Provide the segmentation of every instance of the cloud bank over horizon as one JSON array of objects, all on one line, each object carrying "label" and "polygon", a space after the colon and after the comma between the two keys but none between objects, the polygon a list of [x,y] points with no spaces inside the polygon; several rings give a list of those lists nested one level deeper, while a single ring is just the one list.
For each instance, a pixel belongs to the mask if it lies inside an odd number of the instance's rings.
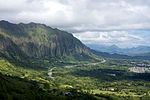
[{"label": "cloud bank over horizon", "polygon": [[[120,45],[118,46],[123,45],[127,47],[132,45],[149,45],[149,42],[147,42],[147,38],[148,37],[150,37],[149,30],[150,30],[150,0],[0,0],[0,20],[6,20],[15,23],[21,23],[19,22],[27,23],[31,22],[42,23],[52,27],[56,27],[70,32],[73,32],[77,38],[78,38],[85,43],[94,43],[99,41],[99,43],[106,44],[116,44],[119,42],[123,44],[117,44]],[[130,30],[147,30],[146,35],[148,32],[149,36],[148,34],[146,38],[144,33],[146,32],[142,33],[143,31],[139,34],[138,31],[132,31]],[[93,36],[98,36],[98,38],[93,38]],[[126,41],[130,42],[128,43],[130,44],[125,44]],[[95,39],[99,39],[100,40],[95,40]]]},{"label": "cloud bank over horizon", "polygon": [[82,41],[83,43],[88,45],[89,44],[103,45],[112,46],[110,45],[115,45],[121,48],[129,48],[141,46],[150,46],[150,31],[146,30],[147,31],[139,30],[131,30],[133,31],[129,30],[131,31],[98,31],[90,32],[92,31],[82,32],[78,34],[74,33],[73,35]]}]

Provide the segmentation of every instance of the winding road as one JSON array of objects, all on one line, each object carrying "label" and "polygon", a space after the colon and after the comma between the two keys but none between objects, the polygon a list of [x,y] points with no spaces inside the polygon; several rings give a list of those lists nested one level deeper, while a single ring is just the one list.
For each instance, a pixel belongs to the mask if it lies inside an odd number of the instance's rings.
[{"label": "winding road", "polygon": [[63,67],[69,68],[79,66],[83,66],[94,65],[101,64],[106,62],[106,60],[102,60],[104,61],[93,63],[89,63],[83,64],[73,65],[65,66]]},{"label": "winding road", "polygon": [[[85,66],[94,65],[101,64],[106,62],[105,58],[103,61],[95,63],[91,63],[81,64],[75,65],[65,66],[63,67],[69,68],[79,66]],[[48,70],[48,72],[49,78],[52,79],[52,72],[54,68],[57,68],[55,67],[54,67]]]}]

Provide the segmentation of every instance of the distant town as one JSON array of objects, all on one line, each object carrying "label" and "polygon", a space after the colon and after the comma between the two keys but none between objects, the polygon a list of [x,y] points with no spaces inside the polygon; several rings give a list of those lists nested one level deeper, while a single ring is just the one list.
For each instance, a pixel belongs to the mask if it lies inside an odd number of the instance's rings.
[{"label": "distant town", "polygon": [[150,73],[150,64],[146,62],[134,62],[132,61],[127,64],[122,64],[122,66],[131,66],[131,68],[127,69],[131,72],[140,73]]}]

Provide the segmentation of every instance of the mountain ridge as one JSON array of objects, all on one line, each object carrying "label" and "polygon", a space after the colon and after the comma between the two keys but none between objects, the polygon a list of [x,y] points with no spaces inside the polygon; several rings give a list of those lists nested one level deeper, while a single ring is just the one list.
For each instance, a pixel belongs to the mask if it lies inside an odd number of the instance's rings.
[{"label": "mountain ridge", "polygon": [[24,61],[24,59],[29,58],[33,59],[31,58],[37,59],[35,58],[42,59],[48,59],[50,62],[52,58],[57,59],[57,58],[62,60],[67,59],[68,61],[70,60],[79,61],[86,60],[84,61],[94,60],[92,61],[96,60],[94,57],[95,55],[91,53],[88,49],[81,41],[76,38],[71,34],[65,31],[61,31],[61,30],[55,28],[55,29],[52,28],[43,24],[37,24],[32,22],[28,24],[24,24],[22,23],[18,24],[14,24],[10,23],[7,21],[0,21],[0,42],[1,40],[0,47],[0,52],[1,56],[6,56],[6,58],[18,59],[20,61]]},{"label": "mountain ridge", "polygon": [[119,48],[119,47],[115,45],[108,46],[102,45],[91,44],[87,45],[87,46],[94,50],[102,52],[107,52],[113,54],[115,53],[120,54],[132,56],[135,56],[141,54],[145,54],[150,52],[150,46],[141,46],[129,48]]},{"label": "mountain ridge", "polygon": [[146,60],[150,60],[150,53],[148,53],[144,54],[146,55],[142,54],[131,56],[123,54],[111,53],[106,52],[102,52],[91,49],[91,52],[98,56],[102,57],[103,58],[119,59],[137,59]]}]

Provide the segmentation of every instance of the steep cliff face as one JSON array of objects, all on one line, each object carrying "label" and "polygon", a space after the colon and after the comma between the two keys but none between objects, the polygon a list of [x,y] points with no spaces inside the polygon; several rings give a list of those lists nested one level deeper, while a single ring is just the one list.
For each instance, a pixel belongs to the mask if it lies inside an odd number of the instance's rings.
[{"label": "steep cliff face", "polygon": [[0,52],[1,54],[5,54],[5,56],[10,57],[16,57],[14,56],[18,57],[16,56],[21,57],[25,57],[26,55],[13,41],[9,38],[8,37],[4,37],[4,36],[0,34]]},{"label": "steep cliff face", "polygon": [[92,59],[92,53],[90,52],[89,51],[85,45],[83,44],[71,34],[64,31],[58,30],[59,29],[54,29],[45,25],[41,24],[32,23],[26,24],[21,23],[19,24],[13,24],[6,21],[0,21],[0,53],[5,55],[12,56],[24,57],[41,58],[46,59],[44,58],[59,57],[71,56],[77,58],[74,56],[78,55],[77,59],[84,56],[87,58],[87,56]]}]

